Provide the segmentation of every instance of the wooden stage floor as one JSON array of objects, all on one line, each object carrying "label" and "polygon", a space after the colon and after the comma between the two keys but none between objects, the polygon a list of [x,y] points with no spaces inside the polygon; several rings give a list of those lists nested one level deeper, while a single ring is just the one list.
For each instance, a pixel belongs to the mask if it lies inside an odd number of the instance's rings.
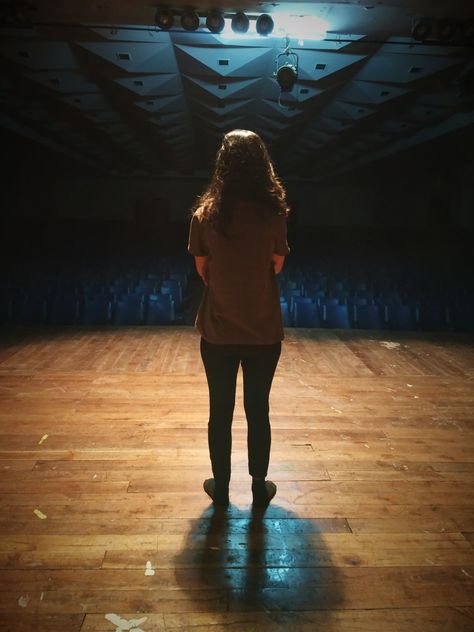
[{"label": "wooden stage floor", "polygon": [[246,432],[239,377],[234,429],[233,473],[230,510],[215,513],[202,489],[202,480],[210,475],[207,445],[208,392],[199,354],[199,338],[193,327],[18,329],[0,335],[0,578],[0,628],[3,632],[184,631],[217,631],[472,632],[474,628],[474,357],[472,335],[342,330],[288,330],[271,395],[272,455],[269,475],[278,485],[278,494],[265,513],[252,513],[246,459]]}]

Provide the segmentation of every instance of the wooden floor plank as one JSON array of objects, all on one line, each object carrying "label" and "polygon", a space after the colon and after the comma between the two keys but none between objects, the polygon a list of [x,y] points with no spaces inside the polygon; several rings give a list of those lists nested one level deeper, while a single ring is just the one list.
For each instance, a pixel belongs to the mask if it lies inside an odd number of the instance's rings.
[{"label": "wooden floor plank", "polygon": [[474,351],[472,335],[326,330],[288,330],[271,395],[272,449],[270,475],[278,485],[277,497],[263,515],[251,512],[241,371],[234,419],[231,506],[225,514],[214,512],[202,490],[202,480],[210,475],[207,441],[208,391],[199,353],[199,337],[191,327],[75,327],[54,329],[26,328],[0,335],[0,613],[3,628],[14,632],[75,632],[117,630],[120,621],[154,631],[214,630],[275,631],[324,629],[339,632],[469,632],[474,629]]}]

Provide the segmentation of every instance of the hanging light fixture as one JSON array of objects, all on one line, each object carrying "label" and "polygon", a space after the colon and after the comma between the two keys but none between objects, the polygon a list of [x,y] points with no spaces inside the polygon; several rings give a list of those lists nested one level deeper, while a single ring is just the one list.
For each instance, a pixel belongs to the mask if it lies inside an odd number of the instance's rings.
[{"label": "hanging light fixture", "polygon": [[276,80],[280,87],[282,92],[290,92],[294,86],[297,80],[298,75],[296,66],[290,63],[286,63],[278,68],[276,75]]},{"label": "hanging light fixture", "polygon": [[298,55],[291,50],[289,44],[289,39],[287,36],[285,48],[282,52],[278,54],[275,61],[276,65],[276,70],[274,75],[279,86],[280,86],[281,92],[291,92],[298,78]]},{"label": "hanging light fixture", "polygon": [[174,23],[174,17],[172,12],[169,8],[165,7],[159,7],[156,12],[155,21],[158,27],[164,30],[167,30],[173,27]]},{"label": "hanging light fixture", "polygon": [[245,13],[239,11],[233,16],[231,22],[231,26],[232,30],[236,33],[243,34],[247,32],[249,28],[249,19]]},{"label": "hanging light fixture", "polygon": [[185,30],[190,31],[195,31],[198,29],[200,21],[198,13],[193,9],[185,9],[181,15],[181,25]]},{"label": "hanging light fixture", "polygon": [[257,18],[256,23],[256,30],[259,35],[266,36],[270,34],[273,30],[274,24],[273,20],[271,16],[267,14],[262,14]]},{"label": "hanging light fixture", "polygon": [[217,10],[214,10],[209,12],[206,19],[206,26],[211,33],[217,34],[222,32],[225,25],[225,21],[223,16],[221,12]]}]

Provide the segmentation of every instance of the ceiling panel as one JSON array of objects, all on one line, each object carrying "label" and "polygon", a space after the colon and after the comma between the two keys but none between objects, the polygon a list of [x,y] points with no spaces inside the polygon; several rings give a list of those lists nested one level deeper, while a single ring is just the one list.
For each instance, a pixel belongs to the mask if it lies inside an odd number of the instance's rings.
[{"label": "ceiling panel", "polygon": [[[221,36],[209,33],[204,24],[207,6],[201,8],[201,26],[197,32],[185,32],[179,25],[180,2],[173,5],[177,23],[170,31],[159,30],[154,21],[154,5],[124,0],[83,3],[73,0],[65,4],[46,0],[37,4],[31,24],[0,26],[0,126],[92,166],[102,173],[129,175],[190,175],[210,169],[221,135],[237,126],[256,130],[266,140],[282,177],[325,178],[460,129],[472,130],[474,67],[473,42],[457,41],[442,43],[435,36],[424,44],[410,36],[414,20],[422,14],[436,20],[446,16],[459,20],[460,27],[474,17],[474,3],[380,0],[374,5],[351,0],[331,2],[284,2],[272,4],[241,3],[252,19],[249,35],[234,35],[227,26]],[[292,91],[282,94],[274,73],[287,63],[294,64],[298,76]],[[275,18],[275,32],[264,38],[255,33],[255,19],[264,9]],[[326,34],[316,37],[312,26],[326,21]],[[227,21],[235,8],[229,3],[223,3]]]}]

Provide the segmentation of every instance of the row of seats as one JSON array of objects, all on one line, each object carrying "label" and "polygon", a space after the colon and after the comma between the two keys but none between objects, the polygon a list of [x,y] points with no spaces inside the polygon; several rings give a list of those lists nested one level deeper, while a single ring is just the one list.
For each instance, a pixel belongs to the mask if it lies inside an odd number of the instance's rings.
[{"label": "row of seats", "polygon": [[352,270],[343,269],[339,266],[329,267],[324,271],[314,269],[312,264],[297,267],[290,264],[279,278],[280,300],[285,326],[376,329],[473,331],[474,327],[474,295],[468,283],[459,279],[438,278],[401,268],[387,269],[382,266],[376,270],[367,271],[356,265]]},{"label": "row of seats", "polygon": [[27,274],[11,276],[0,284],[0,323],[4,325],[92,325],[100,324],[129,325],[158,325],[179,324],[183,322],[183,312],[187,298],[190,269],[189,260],[181,258],[177,261],[156,261],[152,264],[114,267],[110,262],[102,268],[80,269],[71,269],[59,271],[29,269]]},{"label": "row of seats", "polygon": [[352,309],[346,304],[341,304],[330,299],[321,304],[316,303],[309,297],[293,297],[292,308],[282,296],[280,297],[284,325],[288,327],[318,327],[341,328],[378,329],[444,331],[450,330],[457,331],[470,331],[474,329],[474,303],[459,304],[456,308],[447,306],[442,303],[424,302],[420,304],[367,304],[353,305]]},{"label": "row of seats", "polygon": [[49,299],[41,296],[28,294],[21,296],[0,301],[0,321],[4,324],[30,325],[37,324],[62,325],[81,325],[104,324],[127,325],[164,325],[182,322],[182,315],[176,311],[175,301],[170,293],[142,295],[138,294],[123,295],[119,298],[107,293],[79,298],[76,294],[71,294],[52,295]]},{"label": "row of seats", "polygon": [[[355,264],[349,267],[336,264],[316,265],[312,262],[301,263],[288,258],[282,273],[278,277],[282,315],[286,327],[321,327],[338,328],[472,331],[474,327],[474,304],[472,288],[458,280],[427,275],[399,266],[366,267]],[[140,262],[108,261],[101,266],[80,266],[63,270],[37,268],[33,265],[26,267],[24,273],[4,278],[0,285],[0,324],[89,325],[93,324],[144,325],[191,324],[195,317],[185,318],[185,310],[188,306],[190,278],[194,271],[192,258],[182,255],[173,259],[160,257]],[[200,280],[194,277],[200,287]]]}]

